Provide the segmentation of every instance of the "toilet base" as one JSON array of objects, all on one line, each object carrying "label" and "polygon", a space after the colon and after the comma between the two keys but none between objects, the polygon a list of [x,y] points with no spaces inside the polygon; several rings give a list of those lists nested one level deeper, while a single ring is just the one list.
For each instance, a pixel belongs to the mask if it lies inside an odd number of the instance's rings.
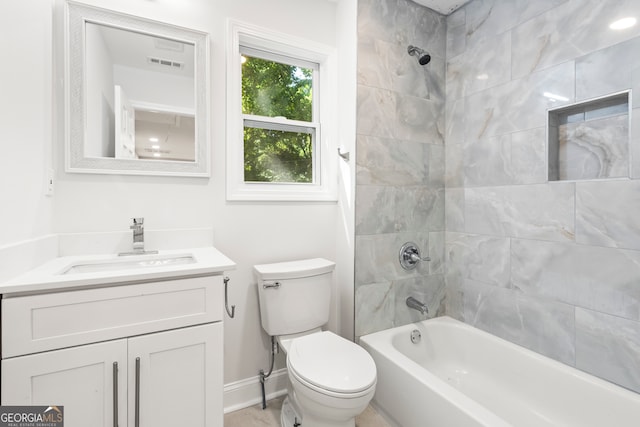
[{"label": "toilet base", "polygon": [[355,418],[348,420],[327,422],[327,420],[314,420],[312,416],[307,416],[307,422],[303,424],[303,419],[300,413],[296,411],[295,407],[290,400],[290,396],[286,396],[283,402],[281,412],[281,427],[329,427],[327,426],[336,427],[355,427]]},{"label": "toilet base", "polygon": [[281,427],[302,427],[302,418],[300,414],[296,411],[294,407],[291,403],[288,395],[284,400],[282,404],[281,415]]}]

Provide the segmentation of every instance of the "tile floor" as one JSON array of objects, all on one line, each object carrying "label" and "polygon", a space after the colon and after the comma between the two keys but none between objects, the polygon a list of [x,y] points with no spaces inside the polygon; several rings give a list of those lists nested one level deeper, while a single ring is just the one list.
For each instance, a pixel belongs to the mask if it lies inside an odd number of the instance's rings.
[{"label": "tile floor", "polygon": [[[224,418],[224,427],[280,427],[280,409],[282,405],[283,398],[277,398],[267,402],[267,408],[263,411],[260,404],[241,410],[226,414]],[[356,427],[390,427],[383,419],[370,405],[363,413],[356,418]]]}]

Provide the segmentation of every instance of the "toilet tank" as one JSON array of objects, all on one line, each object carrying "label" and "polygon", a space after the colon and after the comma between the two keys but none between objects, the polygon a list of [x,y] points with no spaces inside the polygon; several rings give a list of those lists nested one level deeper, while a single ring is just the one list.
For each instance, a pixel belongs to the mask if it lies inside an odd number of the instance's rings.
[{"label": "toilet tank", "polygon": [[299,333],[320,327],[328,322],[330,309],[332,273],[336,263],[320,258],[302,260],[269,264],[255,265],[254,269],[258,279],[258,290],[262,327],[271,336],[279,336]]}]

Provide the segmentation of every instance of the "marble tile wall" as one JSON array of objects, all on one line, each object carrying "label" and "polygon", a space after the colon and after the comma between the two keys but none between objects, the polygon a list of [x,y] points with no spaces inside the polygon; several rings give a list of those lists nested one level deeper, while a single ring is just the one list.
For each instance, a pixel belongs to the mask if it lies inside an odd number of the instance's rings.
[{"label": "marble tile wall", "polygon": [[626,114],[589,121],[561,124],[559,128],[559,140],[558,167],[560,180],[582,180],[602,178],[625,178],[629,176],[629,125],[629,117]]},{"label": "marble tile wall", "polygon": [[606,178],[629,178],[629,92],[625,91],[615,95],[588,101],[564,108],[556,109],[549,112],[549,143],[548,147],[549,169],[549,180],[584,180]]},{"label": "marble tile wall", "polygon": [[[358,0],[358,103],[357,118],[355,278],[355,335],[359,336],[425,318],[421,314],[405,306],[407,296],[414,296],[428,305],[431,317],[437,313],[445,294],[444,265],[445,152],[444,145],[445,123],[445,72],[446,24],[445,17],[407,0]],[[422,263],[413,271],[403,271],[398,261],[399,248],[407,241],[413,241],[419,246],[423,255],[431,257],[431,263]],[[407,54],[408,45],[415,45],[428,51],[433,59],[425,66],[419,65],[416,58]]]},{"label": "marble tile wall", "polygon": [[[634,16],[640,20],[640,3],[636,0],[474,0],[447,18],[445,124],[445,262],[446,296],[443,300],[444,312],[523,346],[636,391],[640,393],[640,214],[640,128],[640,102],[632,95],[629,154],[622,149],[625,167],[616,159],[616,179],[579,179],[550,182],[546,134],[547,110],[623,91],[640,89],[640,24],[626,30],[612,31],[608,24],[621,17]],[[609,139],[611,134],[599,131],[599,138]],[[616,127],[615,120],[603,124]]]}]

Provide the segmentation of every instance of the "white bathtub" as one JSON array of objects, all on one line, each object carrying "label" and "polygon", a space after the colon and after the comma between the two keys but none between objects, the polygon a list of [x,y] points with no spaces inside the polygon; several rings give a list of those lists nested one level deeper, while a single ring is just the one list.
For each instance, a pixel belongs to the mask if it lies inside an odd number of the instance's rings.
[{"label": "white bathtub", "polygon": [[[516,426],[521,427],[565,426],[586,427],[640,427],[640,395],[589,375],[448,317],[441,317],[368,335],[361,338],[360,343],[375,359],[378,377],[374,404],[391,422],[403,427],[471,427],[475,426],[498,427]],[[410,338],[411,331],[416,329],[421,332],[421,341],[414,345]]]}]

